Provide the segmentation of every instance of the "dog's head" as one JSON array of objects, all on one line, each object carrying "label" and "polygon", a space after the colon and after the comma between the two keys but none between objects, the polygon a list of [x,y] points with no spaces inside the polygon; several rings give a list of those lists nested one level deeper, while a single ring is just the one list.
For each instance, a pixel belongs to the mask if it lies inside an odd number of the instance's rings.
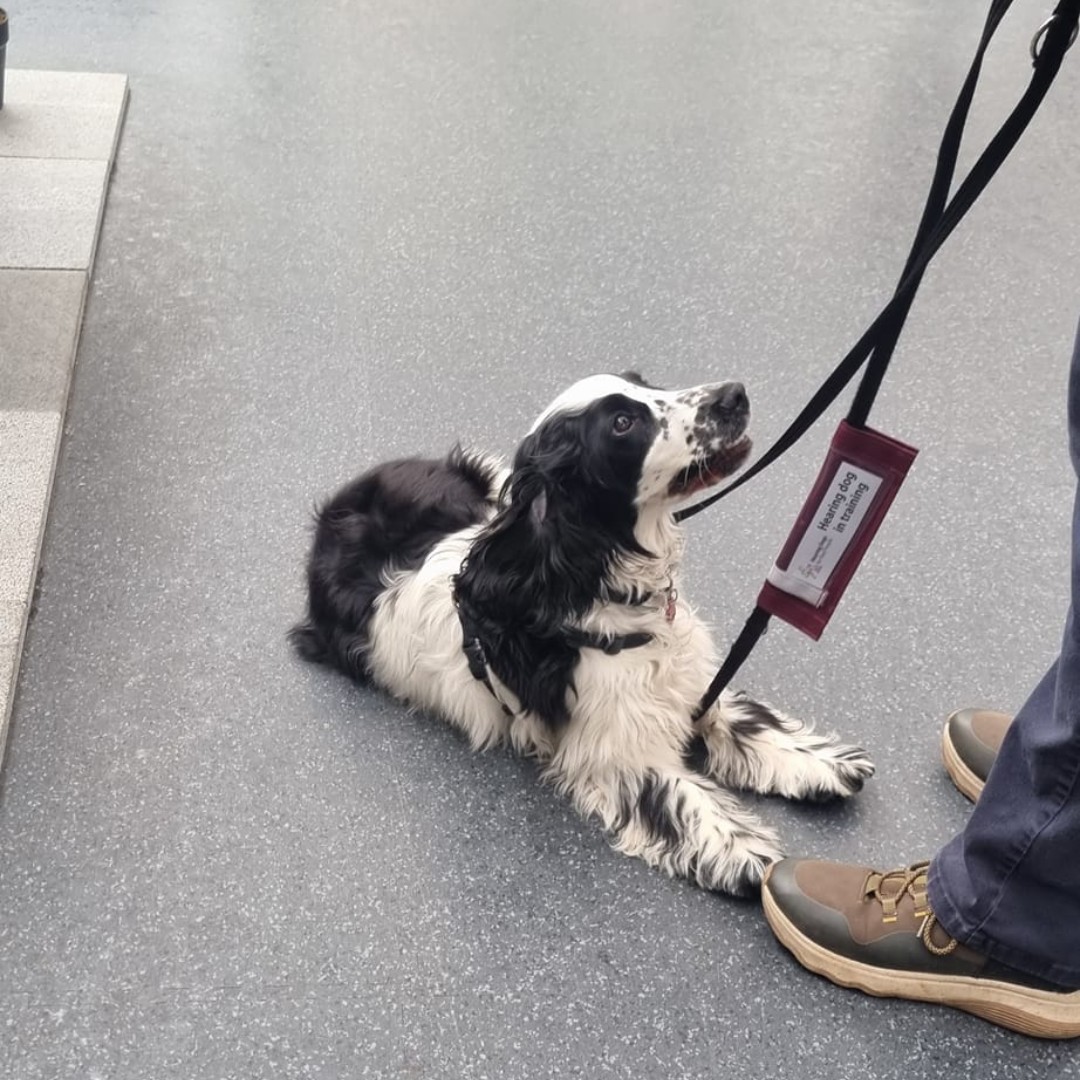
[{"label": "dog's head", "polygon": [[675,504],[731,475],[751,451],[746,432],[750,408],[742,384],[732,382],[709,384],[679,391],[661,390],[630,374],[593,376],[572,386],[545,409],[517,450],[500,511],[476,540],[456,580],[457,600],[488,627],[489,663],[527,708],[555,725],[567,722],[567,699],[579,650],[565,639],[565,629],[612,590],[648,593],[669,584],[680,546],[671,511]]},{"label": "dog's head", "polygon": [[680,545],[671,512],[677,503],[724,480],[740,467],[752,448],[746,433],[750,407],[742,383],[724,381],[671,392],[650,385],[634,373],[593,376],[573,385],[544,410],[516,452],[501,516],[493,529],[516,536],[517,552],[528,551],[537,568],[545,599],[575,594],[571,607],[580,611],[629,556],[666,560],[668,574],[678,558]]},{"label": "dog's head", "polygon": [[537,468],[566,491],[567,486],[576,486],[607,503],[617,500],[637,509],[678,502],[727,478],[745,462],[752,445],[746,434],[750,405],[743,385],[737,382],[714,383],[671,392],[650,385],[633,372],[619,376],[599,375],[579,381],[559,396],[541,415],[517,453],[515,469]]}]

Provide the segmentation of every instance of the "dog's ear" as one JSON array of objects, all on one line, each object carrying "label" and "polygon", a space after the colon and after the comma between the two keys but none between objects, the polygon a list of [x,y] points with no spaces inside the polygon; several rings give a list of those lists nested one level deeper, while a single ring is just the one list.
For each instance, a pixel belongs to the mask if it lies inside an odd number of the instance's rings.
[{"label": "dog's ear", "polygon": [[578,650],[567,642],[565,627],[587,610],[596,596],[604,569],[604,558],[574,519],[564,517],[558,494],[535,469],[518,470],[514,472],[500,512],[475,540],[454,583],[459,604],[485,632],[484,643],[490,667],[517,696],[523,707],[558,728],[568,722],[567,695],[571,688]]},{"label": "dog's ear", "polygon": [[466,566],[458,577],[458,593],[476,610],[500,622],[546,638],[557,633],[567,622],[584,613],[595,599],[606,567],[606,552],[570,504],[560,482],[554,457],[564,455],[563,449],[553,453],[536,446],[522,448],[517,457],[499,513],[471,546]]}]

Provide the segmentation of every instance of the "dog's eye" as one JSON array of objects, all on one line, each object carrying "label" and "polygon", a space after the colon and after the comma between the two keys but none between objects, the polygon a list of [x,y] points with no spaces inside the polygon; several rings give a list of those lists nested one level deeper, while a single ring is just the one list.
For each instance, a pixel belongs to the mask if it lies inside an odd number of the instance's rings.
[{"label": "dog's eye", "polygon": [[627,414],[617,414],[613,421],[613,430],[616,435],[623,435],[629,432],[633,427],[635,422],[633,417]]}]

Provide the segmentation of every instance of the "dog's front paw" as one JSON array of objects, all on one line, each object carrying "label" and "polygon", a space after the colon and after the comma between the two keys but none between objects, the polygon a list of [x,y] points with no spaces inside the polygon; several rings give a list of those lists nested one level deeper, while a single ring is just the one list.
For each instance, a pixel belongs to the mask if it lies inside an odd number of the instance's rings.
[{"label": "dog's front paw", "polygon": [[806,801],[827,802],[839,798],[847,798],[861,791],[865,783],[875,772],[875,767],[864,749],[859,747],[844,745],[835,745],[816,759],[817,766],[813,780],[799,797]]},{"label": "dog's front paw", "polygon": [[873,764],[861,748],[839,743],[834,733],[819,734],[812,727],[740,692],[724,698],[711,726],[702,731],[709,755],[707,768],[713,776],[733,786],[795,800],[825,801],[854,795],[874,772]]},{"label": "dog's front paw", "polygon": [[785,854],[781,848],[774,833],[770,829],[763,828],[758,832],[741,835],[722,858],[699,861],[696,868],[696,877],[698,884],[707,889],[737,896],[750,896],[758,893],[769,865],[784,858]]}]

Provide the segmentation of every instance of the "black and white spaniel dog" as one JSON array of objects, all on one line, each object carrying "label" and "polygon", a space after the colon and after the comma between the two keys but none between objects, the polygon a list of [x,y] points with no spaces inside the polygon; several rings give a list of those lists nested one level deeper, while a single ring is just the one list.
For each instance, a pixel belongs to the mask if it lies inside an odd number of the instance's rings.
[{"label": "black and white spaniel dog", "polygon": [[716,655],[706,628],[678,591],[684,537],[672,514],[677,504],[735,472],[749,454],[747,395],[739,383],[712,384],[664,392],[630,374],[592,376],[569,388],[544,411],[518,449],[509,470],[492,458],[455,449],[444,460],[400,460],[373,468],[337,493],[319,512],[308,567],[309,613],[290,635],[303,658],[333,665],[459,727],[477,749],[505,742],[543,762],[545,775],[585,815],[599,820],[617,849],[710,889],[743,894],[759,884],[768,863],[780,856],[776,834],[740,804],[731,788],[813,800],[852,795],[874,771],[866,754],[740,693],[727,693],[695,726],[694,709],[715,671]]}]

